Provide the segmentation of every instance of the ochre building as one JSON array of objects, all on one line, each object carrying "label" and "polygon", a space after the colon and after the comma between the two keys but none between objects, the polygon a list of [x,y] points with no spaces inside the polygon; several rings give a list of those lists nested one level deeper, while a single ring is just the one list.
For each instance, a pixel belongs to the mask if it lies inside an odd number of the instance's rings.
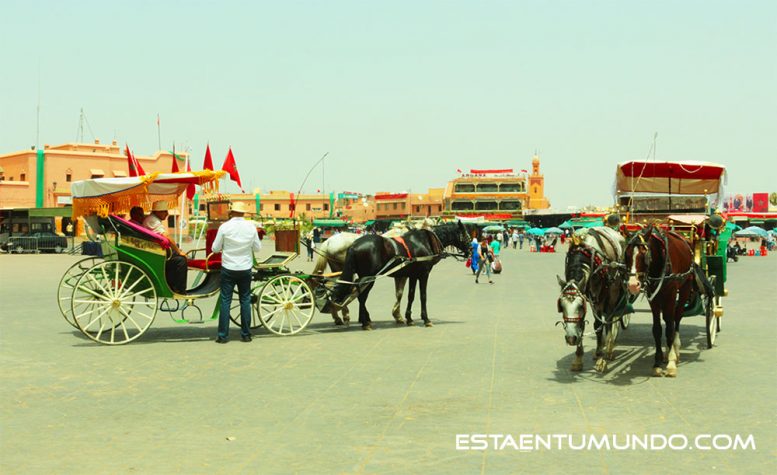
[{"label": "ochre building", "polygon": [[496,220],[520,218],[525,210],[550,208],[550,203],[544,195],[544,177],[540,172],[540,157],[534,156],[532,163],[532,173],[525,170],[516,173],[513,169],[495,169],[481,170],[473,169],[448,183],[443,195],[444,214],[465,217],[480,217]]}]

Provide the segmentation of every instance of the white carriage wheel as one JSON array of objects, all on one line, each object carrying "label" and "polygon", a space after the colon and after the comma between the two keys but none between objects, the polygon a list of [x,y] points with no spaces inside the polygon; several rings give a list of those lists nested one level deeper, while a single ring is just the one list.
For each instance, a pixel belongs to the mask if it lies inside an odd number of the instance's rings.
[{"label": "white carriage wheel", "polygon": [[79,278],[90,268],[97,262],[103,260],[97,256],[80,260],[67,269],[60,281],[57,292],[57,301],[61,314],[67,322],[75,328],[78,328],[73,317],[71,302],[73,290]]},{"label": "white carriage wheel", "polygon": [[125,344],[137,338],[145,332],[153,321],[157,312],[157,294],[153,282],[147,274],[136,265],[120,261],[107,261],[98,264],[84,272],[74,287],[71,301],[72,315],[78,327],[87,337],[102,344],[113,345]]},{"label": "white carriage wheel", "polygon": [[284,336],[296,334],[305,328],[311,320],[315,311],[313,292],[305,281],[293,275],[280,275],[268,280],[261,289],[256,303],[257,315],[266,329],[273,333]]},{"label": "white carriage wheel", "polygon": [[[261,286],[260,284],[252,281],[251,286],[251,315],[250,328],[255,329],[261,327],[264,323],[258,318],[256,302],[259,300],[257,295]],[[241,327],[240,303],[237,288],[234,289],[230,309],[230,319],[236,326]]]}]

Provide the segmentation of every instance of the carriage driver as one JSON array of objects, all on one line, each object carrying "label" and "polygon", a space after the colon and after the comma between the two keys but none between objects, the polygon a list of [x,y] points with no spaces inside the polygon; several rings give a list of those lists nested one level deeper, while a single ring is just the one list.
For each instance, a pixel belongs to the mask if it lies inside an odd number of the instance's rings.
[{"label": "carriage driver", "polygon": [[143,221],[143,226],[148,229],[156,233],[167,237],[170,241],[172,255],[167,259],[165,267],[166,280],[174,292],[181,294],[185,294],[187,285],[187,260],[184,254],[168,234],[166,222],[168,215],[168,204],[164,201],[157,201],[153,203],[151,212]]},{"label": "carriage driver", "polygon": [[227,343],[229,330],[229,314],[234,289],[237,285],[240,305],[241,325],[241,342],[248,342],[253,340],[250,332],[251,312],[251,289],[253,260],[253,252],[262,250],[256,227],[252,222],[246,221],[243,217],[247,210],[246,204],[242,202],[233,202],[230,208],[230,220],[220,226],[212,246],[213,252],[222,252],[220,311],[218,328],[217,343]]}]

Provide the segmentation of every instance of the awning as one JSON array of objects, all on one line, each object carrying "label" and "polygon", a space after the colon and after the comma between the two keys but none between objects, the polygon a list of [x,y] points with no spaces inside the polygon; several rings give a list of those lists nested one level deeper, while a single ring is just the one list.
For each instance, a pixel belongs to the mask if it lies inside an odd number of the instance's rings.
[{"label": "awning", "polygon": [[129,174],[125,171],[121,170],[113,170],[113,173],[114,177],[127,177],[128,175]]},{"label": "awning", "polygon": [[57,207],[55,208],[33,208],[29,209],[29,217],[70,217],[72,213],[72,207]]},{"label": "awning", "polygon": [[313,221],[313,225],[319,227],[344,227],[347,225],[344,221],[336,219],[320,219]]},{"label": "awning", "polygon": [[645,193],[697,195],[714,194],[720,194],[727,179],[725,167],[713,163],[689,161],[683,162],[652,162],[634,161],[619,164],[616,171],[615,192],[619,195],[631,193]]},{"label": "awning", "polygon": [[103,170],[101,169],[90,169],[90,175],[93,177],[103,177],[105,174]]}]

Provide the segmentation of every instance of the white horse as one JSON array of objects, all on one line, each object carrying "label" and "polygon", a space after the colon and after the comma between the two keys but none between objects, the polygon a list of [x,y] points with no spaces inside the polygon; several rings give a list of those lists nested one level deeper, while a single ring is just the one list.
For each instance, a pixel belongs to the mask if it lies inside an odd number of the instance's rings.
[{"label": "white horse", "polygon": [[[331,272],[336,273],[342,272],[348,249],[361,235],[347,232],[336,234],[325,241],[314,251],[319,255],[312,274],[323,274],[328,264]],[[410,223],[403,222],[395,223],[393,227],[381,235],[391,238],[400,236],[413,228],[418,229],[431,229],[436,222],[428,217],[421,221]],[[405,323],[400,311],[401,300],[407,280],[407,278],[401,279],[395,279],[395,289],[396,301],[392,309],[392,314],[397,323]],[[347,324],[350,320],[347,304],[341,307],[342,319],[338,314],[337,308],[332,306],[331,314],[336,325]]]}]

